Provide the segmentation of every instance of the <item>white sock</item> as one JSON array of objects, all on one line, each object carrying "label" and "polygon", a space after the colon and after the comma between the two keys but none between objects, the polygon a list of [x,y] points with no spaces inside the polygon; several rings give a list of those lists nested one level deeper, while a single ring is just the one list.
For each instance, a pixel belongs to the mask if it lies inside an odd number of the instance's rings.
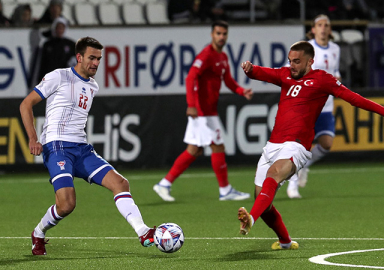
[{"label": "white sock", "polygon": [[166,179],[164,177],[159,183],[160,186],[169,187],[173,184]]},{"label": "white sock", "polygon": [[131,196],[130,192],[122,192],[114,196],[114,198],[116,206],[121,214],[128,222],[130,224],[137,234],[139,236],[143,235],[149,228],[150,227],[146,226],[143,220],[140,212],[137,206]]},{"label": "white sock", "polygon": [[307,162],[305,166],[307,168],[322,158],[329,153],[329,150],[324,149],[320,144],[316,144],[312,149],[311,151],[312,155],[312,159]]},{"label": "white sock", "polygon": [[230,191],[232,187],[230,184],[225,187],[219,187],[219,191],[220,195],[224,196],[224,195],[228,194],[229,190]]},{"label": "white sock", "polygon": [[295,174],[289,179],[288,184],[287,190],[293,190],[298,189],[298,178],[297,174]]},{"label": "white sock", "polygon": [[284,248],[290,248],[292,243],[292,241],[289,243],[284,243],[286,244],[280,243],[280,245],[283,249]]},{"label": "white sock", "polygon": [[56,205],[51,205],[53,206],[49,207],[46,213],[43,217],[40,222],[36,227],[34,231],[34,236],[40,238],[45,238],[45,235],[46,231],[57,225],[59,221],[64,218],[61,217],[57,214]]}]

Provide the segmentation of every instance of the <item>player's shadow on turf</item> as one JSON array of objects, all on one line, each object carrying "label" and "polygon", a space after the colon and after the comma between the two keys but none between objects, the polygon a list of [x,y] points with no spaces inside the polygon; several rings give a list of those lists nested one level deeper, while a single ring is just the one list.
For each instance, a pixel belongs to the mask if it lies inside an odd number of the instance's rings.
[{"label": "player's shadow on turf", "polygon": [[265,249],[261,249],[259,250],[253,250],[238,252],[226,255],[216,260],[219,261],[239,261],[250,260],[275,259],[277,258],[273,254],[267,253]]}]

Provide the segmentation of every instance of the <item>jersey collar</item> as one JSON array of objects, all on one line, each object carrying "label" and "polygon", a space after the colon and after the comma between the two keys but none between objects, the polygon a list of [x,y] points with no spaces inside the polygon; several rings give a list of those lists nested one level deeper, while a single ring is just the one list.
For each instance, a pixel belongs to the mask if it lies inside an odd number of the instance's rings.
[{"label": "jersey collar", "polygon": [[329,47],[329,41],[327,45],[328,46],[322,46],[317,43],[315,39],[314,41],[315,45],[318,47],[322,49],[328,49]]},{"label": "jersey collar", "polygon": [[74,68],[75,67],[71,67],[72,72],[79,78],[84,81],[87,82],[91,81],[89,80],[91,79],[86,79],[82,77],[82,76],[78,74]]}]

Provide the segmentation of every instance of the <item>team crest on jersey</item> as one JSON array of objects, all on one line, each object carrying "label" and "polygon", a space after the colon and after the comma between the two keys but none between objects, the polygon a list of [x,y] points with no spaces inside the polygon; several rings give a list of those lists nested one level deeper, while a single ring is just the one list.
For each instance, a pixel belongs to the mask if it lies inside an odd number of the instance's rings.
[{"label": "team crest on jersey", "polygon": [[65,170],[65,167],[66,161],[65,160],[57,162],[57,164],[60,168],[60,170]]},{"label": "team crest on jersey", "polygon": [[305,86],[313,86],[314,84],[313,80],[305,80],[304,83]]},{"label": "team crest on jersey", "polygon": [[196,59],[193,64],[193,66],[198,67],[196,68],[200,68],[201,67],[203,62],[199,59]]},{"label": "team crest on jersey", "polygon": [[83,86],[82,91],[82,93],[86,94],[86,90]]}]

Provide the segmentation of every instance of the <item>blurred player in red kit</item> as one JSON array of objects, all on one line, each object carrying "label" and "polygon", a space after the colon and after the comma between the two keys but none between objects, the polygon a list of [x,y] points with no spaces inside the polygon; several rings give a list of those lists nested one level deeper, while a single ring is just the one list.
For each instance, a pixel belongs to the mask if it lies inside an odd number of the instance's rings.
[{"label": "blurred player in red kit", "polygon": [[181,153],[166,176],[157,184],[153,188],[156,193],[165,201],[174,201],[175,199],[170,194],[171,186],[178,176],[183,173],[198,156],[202,155],[204,146],[210,146],[212,150],[211,159],[212,167],[216,175],[219,185],[220,200],[243,200],[249,198],[250,194],[237,191],[228,183],[227,168],[223,136],[223,131],[219,121],[217,109],[220,89],[222,80],[230,90],[250,100],[253,94],[252,90],[240,87],[231,75],[228,62],[228,58],[223,49],[228,37],[228,24],[223,21],[215,21],[212,25],[211,35],[212,39],[211,44],[205,47],[197,56],[194,61],[186,79],[186,91],[188,124],[186,130],[184,140],[188,145],[185,151]]},{"label": "blurred player in red kit", "polygon": [[250,212],[243,207],[238,210],[238,218],[240,222],[240,234],[248,234],[255,221],[260,217],[277,235],[280,240],[272,244],[272,249],[298,249],[298,242],[292,241],[279,213],[272,203],[276,192],[281,185],[300,170],[311,157],[310,149],[315,133],[314,129],[316,121],[329,95],[343,99],[352,105],[384,116],[384,107],[353,92],[340,83],[335,77],[323,70],[312,70],[315,55],[313,46],[307,41],[299,41],[291,46],[288,58],[291,66],[274,69],[253,65],[249,61],[242,63],[242,68],[249,78],[272,83],[281,87],[279,106],[274,125],[270,138],[263,150],[263,154],[258,162],[255,179],[255,189],[256,199]]}]

